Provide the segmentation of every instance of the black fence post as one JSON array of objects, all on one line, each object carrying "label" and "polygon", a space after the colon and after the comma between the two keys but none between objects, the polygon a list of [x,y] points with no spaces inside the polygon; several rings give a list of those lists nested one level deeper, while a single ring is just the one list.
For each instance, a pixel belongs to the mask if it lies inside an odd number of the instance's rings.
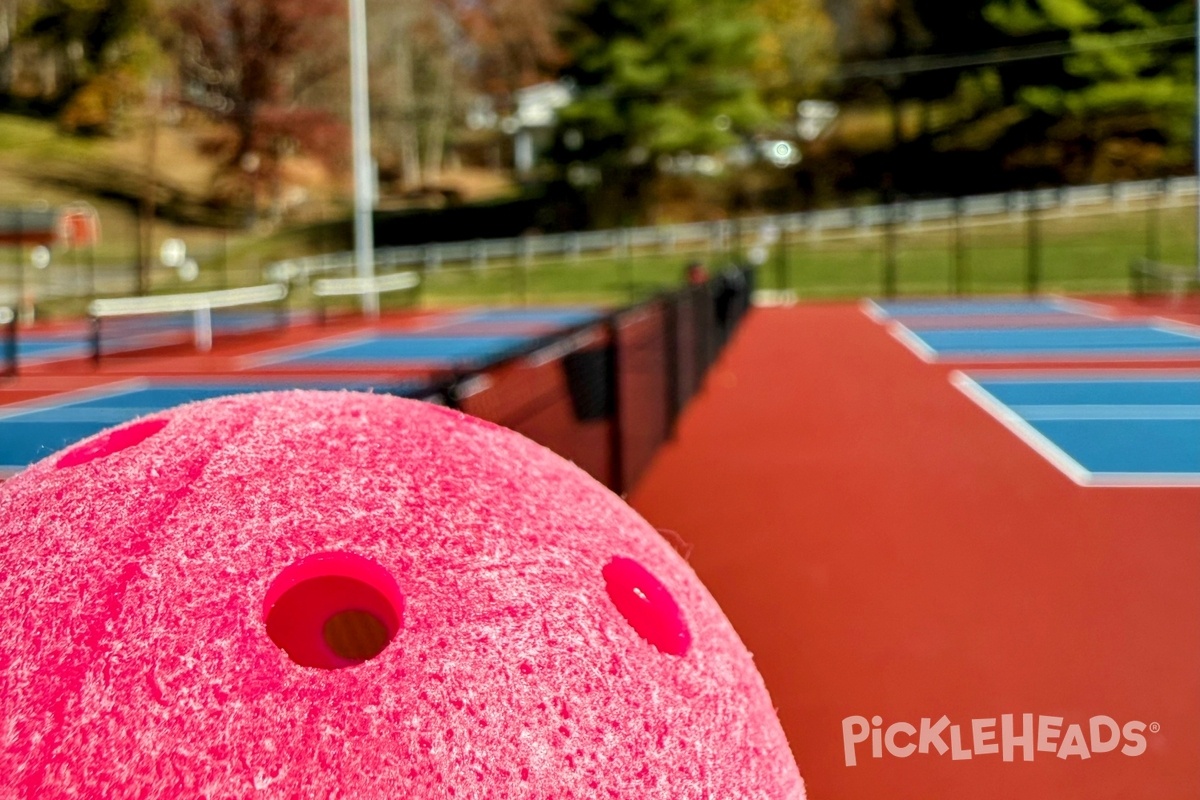
[{"label": "black fence post", "polygon": [[629,303],[636,302],[637,292],[632,237],[631,230],[627,228],[622,230],[622,250],[623,258],[622,262],[624,269]]},{"label": "black fence post", "polygon": [[1146,292],[1146,260],[1134,258],[1130,263],[1130,286],[1131,292],[1136,299],[1140,300],[1144,299]]},{"label": "black fence post", "polygon": [[516,300],[520,305],[524,306],[528,304],[528,287],[527,262],[531,255],[529,250],[531,246],[527,239],[522,239],[520,249],[513,267],[513,289]]},{"label": "black fence post", "polygon": [[610,427],[609,435],[610,451],[610,487],[614,493],[621,495],[625,492],[624,443],[624,427],[622,421],[621,385],[620,376],[621,362],[620,329],[620,311],[608,318],[609,354],[607,361],[608,372]]},{"label": "black fence post", "polygon": [[790,252],[789,247],[787,225],[780,225],[780,234],[776,256],[777,262],[777,288],[781,291],[791,288]]},{"label": "black fence post", "polygon": [[1148,202],[1146,220],[1146,258],[1151,261],[1159,261],[1161,249],[1160,244],[1161,239],[1160,232],[1160,209],[1163,192],[1163,181],[1159,180],[1156,184],[1155,192]]},{"label": "black fence post", "polygon": [[101,343],[102,339],[101,324],[101,318],[93,315],[90,319],[90,329],[92,349],[92,360],[98,366],[101,360]]},{"label": "black fence post", "polygon": [[886,208],[883,236],[883,255],[882,292],[885,297],[891,298],[896,296],[897,290],[897,265],[895,221],[897,206],[893,201]]},{"label": "black fence post", "polygon": [[1042,268],[1041,255],[1040,216],[1038,209],[1036,197],[1030,193],[1028,202],[1027,215],[1027,261],[1026,290],[1029,295],[1036,295],[1040,285]]},{"label": "black fence post", "polygon": [[672,436],[683,406],[679,401],[682,382],[680,351],[680,321],[682,317],[681,308],[685,301],[682,292],[677,291],[664,297],[664,332],[666,371],[666,398],[668,413],[668,430]]},{"label": "black fence post", "polygon": [[25,262],[26,258],[25,243],[25,214],[23,208],[17,208],[17,215],[17,287],[17,301],[14,308],[17,320],[20,321],[27,317],[26,279]]},{"label": "black fence post", "polygon": [[957,296],[962,296],[966,291],[968,265],[967,260],[968,256],[963,221],[963,212],[964,202],[962,198],[956,198],[954,204],[953,229],[953,260],[952,293]]},{"label": "black fence post", "polygon": [[13,312],[11,318],[6,322],[5,343],[6,356],[4,374],[8,376],[16,376],[18,372],[18,335],[17,314]]}]

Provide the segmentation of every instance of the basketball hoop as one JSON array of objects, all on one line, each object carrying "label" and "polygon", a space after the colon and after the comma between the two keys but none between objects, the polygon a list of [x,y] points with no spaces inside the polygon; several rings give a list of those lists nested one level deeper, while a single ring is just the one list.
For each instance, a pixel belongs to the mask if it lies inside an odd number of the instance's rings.
[{"label": "basketball hoop", "polygon": [[99,243],[101,234],[99,216],[95,209],[88,204],[82,203],[75,203],[62,207],[59,219],[59,237],[69,248],[90,247]]}]

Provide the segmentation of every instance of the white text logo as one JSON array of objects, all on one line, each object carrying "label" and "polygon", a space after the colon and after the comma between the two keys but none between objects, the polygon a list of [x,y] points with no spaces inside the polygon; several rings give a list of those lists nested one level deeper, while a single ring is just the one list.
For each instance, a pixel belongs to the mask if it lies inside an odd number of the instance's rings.
[{"label": "white text logo", "polygon": [[945,715],[937,719],[922,717],[916,725],[902,720],[885,725],[882,717],[849,716],[841,721],[846,766],[853,767],[869,751],[871,758],[881,759],[888,755],[898,758],[906,758],[916,753],[924,754],[949,755],[952,760],[968,760],[978,757],[999,755],[1003,761],[1033,761],[1038,753],[1050,754],[1065,760],[1074,757],[1084,760],[1098,754],[1117,752],[1130,757],[1141,756],[1147,748],[1146,732],[1157,733],[1160,726],[1135,720],[1120,724],[1109,716],[1097,715],[1083,722],[1065,722],[1064,717],[1026,713],[1020,715],[1004,714],[999,717],[973,719],[962,725],[954,723]]}]

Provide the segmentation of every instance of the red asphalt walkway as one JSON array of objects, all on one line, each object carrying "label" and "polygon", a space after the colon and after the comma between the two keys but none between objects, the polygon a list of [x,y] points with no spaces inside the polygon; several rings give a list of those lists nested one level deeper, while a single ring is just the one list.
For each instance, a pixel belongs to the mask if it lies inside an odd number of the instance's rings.
[{"label": "red asphalt walkway", "polygon": [[[690,560],[755,655],[814,800],[896,798],[1056,798],[1197,798],[1200,787],[1200,489],[1080,488],[949,384],[950,366],[924,364],[854,306],[840,305],[756,310],[746,322],[630,500],[651,523],[691,545]],[[989,750],[1001,743],[1002,715],[1012,715],[1011,760]],[[865,739],[852,747],[856,765],[847,767],[843,723]],[[868,721],[877,715],[881,758],[873,757]],[[898,756],[918,741],[926,718],[926,753]],[[1033,714],[1029,746],[1022,744],[1024,714]],[[1115,745],[1104,716],[1123,728]]]}]

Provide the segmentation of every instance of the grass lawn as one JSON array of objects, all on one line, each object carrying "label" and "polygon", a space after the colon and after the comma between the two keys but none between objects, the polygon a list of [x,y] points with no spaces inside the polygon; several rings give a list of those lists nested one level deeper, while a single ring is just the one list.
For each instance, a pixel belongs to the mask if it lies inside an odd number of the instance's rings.
[{"label": "grass lawn", "polygon": [[[1122,293],[1128,291],[1130,260],[1156,250],[1160,260],[1189,265],[1195,262],[1195,209],[1191,205],[1155,210],[1132,207],[1092,209],[1069,216],[1048,215],[1038,223],[1035,238],[1041,291],[1073,293]],[[428,305],[457,305],[475,303],[535,304],[593,302],[615,304],[646,296],[680,282],[686,262],[698,257],[712,268],[733,261],[734,253],[680,252],[638,254],[631,258],[592,258],[574,262],[540,261],[530,265],[490,263],[485,271],[447,266],[427,273],[421,299]],[[952,228],[897,230],[895,237],[896,291],[903,295],[942,295],[955,293],[956,280],[965,294],[1000,294],[1025,292],[1030,264],[1030,224],[1023,217],[988,220],[988,224],[965,229],[957,252]],[[818,239],[798,232],[771,253],[758,278],[761,288],[794,288],[800,299],[853,298],[883,294],[885,235],[871,230]]]}]

